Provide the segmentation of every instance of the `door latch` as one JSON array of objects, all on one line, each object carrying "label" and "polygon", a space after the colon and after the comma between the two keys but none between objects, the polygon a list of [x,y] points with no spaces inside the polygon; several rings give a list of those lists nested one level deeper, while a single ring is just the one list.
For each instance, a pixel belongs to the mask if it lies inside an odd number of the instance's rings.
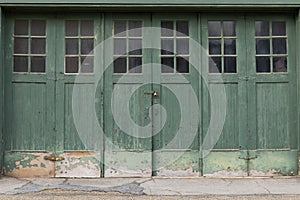
[{"label": "door latch", "polygon": [[158,98],[159,96],[159,95],[157,91],[154,91],[150,92],[144,92],[144,94],[150,94],[153,96],[151,97]]},{"label": "door latch", "polygon": [[53,155],[49,156],[45,156],[44,158],[45,160],[54,161],[60,161],[64,160],[64,157]]}]

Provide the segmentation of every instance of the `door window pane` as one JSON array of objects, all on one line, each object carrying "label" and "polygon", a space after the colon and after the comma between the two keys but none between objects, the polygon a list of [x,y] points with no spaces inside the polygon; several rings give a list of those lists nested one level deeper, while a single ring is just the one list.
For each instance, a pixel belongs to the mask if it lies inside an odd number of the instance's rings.
[{"label": "door window pane", "polygon": [[177,42],[176,46],[176,50],[177,54],[182,55],[189,55],[189,39],[177,39],[176,42]]},{"label": "door window pane", "polygon": [[14,53],[17,54],[28,54],[28,39],[26,38],[15,38],[14,41]]},{"label": "door window pane", "polygon": [[227,55],[235,55],[236,53],[236,44],[235,39],[224,39],[224,54]]},{"label": "door window pane", "polygon": [[164,55],[173,55],[174,53],[174,40],[172,39],[161,39],[161,54]]},{"label": "door window pane", "polygon": [[126,39],[122,39],[116,38],[114,40],[114,55],[122,55],[126,54]]},{"label": "door window pane", "polygon": [[81,25],[80,28],[81,32],[81,36],[93,36],[94,34],[94,22],[92,20],[89,20],[85,21],[81,21]]},{"label": "door window pane", "polygon": [[67,21],[66,22],[66,36],[78,36],[78,29],[79,21],[77,20],[69,20]]},{"label": "door window pane", "polygon": [[45,57],[31,57],[31,72],[33,72],[40,73],[45,72]]},{"label": "door window pane", "polygon": [[258,73],[266,73],[271,72],[270,69],[270,58],[268,57],[256,57],[256,68]]},{"label": "door window pane", "polygon": [[256,39],[256,53],[259,54],[270,54],[270,40],[268,39]]},{"label": "door window pane", "polygon": [[210,40],[209,41],[209,54],[212,55],[221,55],[221,40],[217,39],[212,39]]},{"label": "door window pane", "polygon": [[273,60],[273,72],[287,72],[287,57],[274,57]]},{"label": "door window pane", "polygon": [[188,21],[177,21],[176,24],[176,30],[177,32],[176,31],[177,36],[189,36],[189,28]]},{"label": "door window pane", "polygon": [[134,38],[134,36],[138,37],[142,36],[142,22],[140,21],[131,21],[127,22],[129,23],[129,36],[133,36]]},{"label": "door window pane", "polygon": [[220,37],[221,35],[221,22],[219,21],[212,21],[208,22],[208,36],[211,37]]},{"label": "door window pane", "polygon": [[185,57],[177,57],[176,60],[177,72],[182,73],[189,73],[189,62],[188,57],[184,58]]},{"label": "door window pane", "polygon": [[140,39],[129,39],[129,54],[132,55],[142,55],[142,40]]},{"label": "door window pane", "polygon": [[125,33],[126,29],[126,21],[114,21],[114,35],[117,36],[126,36],[126,31]]},{"label": "door window pane", "polygon": [[142,71],[142,58],[140,57],[130,57],[129,60],[129,71],[132,73],[141,73]]},{"label": "door window pane", "polygon": [[284,22],[272,22],[272,35],[275,36],[286,36],[286,23]]},{"label": "door window pane", "polygon": [[78,43],[78,39],[66,39],[66,55],[77,55],[78,53],[79,44]]},{"label": "door window pane", "polygon": [[173,36],[174,34],[174,22],[172,21],[162,21],[161,24],[161,36]]},{"label": "door window pane", "polygon": [[31,40],[31,53],[34,54],[43,54],[47,53],[45,51],[46,45],[46,41],[45,39],[33,38]]},{"label": "door window pane", "polygon": [[275,40],[275,38],[272,40],[273,44],[273,54],[285,54],[287,53],[286,44],[286,40],[285,38],[279,39],[281,38],[276,38]]},{"label": "door window pane", "polygon": [[221,57],[211,57],[209,60],[209,73],[221,73],[222,71],[222,62]]},{"label": "door window pane", "polygon": [[79,64],[78,61],[79,63],[78,57],[66,57],[65,62],[66,60],[66,73],[78,73],[79,68]]},{"label": "door window pane", "polygon": [[81,54],[87,55],[85,54],[91,54],[93,53],[94,45],[94,39],[81,39]]},{"label": "door window pane", "polygon": [[267,36],[271,35],[269,33],[269,22],[265,21],[256,21],[255,24],[255,35],[258,36]]},{"label": "door window pane", "polygon": [[34,36],[45,36],[46,34],[46,22],[43,20],[32,20],[31,25],[31,35]]},{"label": "door window pane", "polygon": [[224,21],[223,24],[223,36],[236,36],[236,33],[235,22],[231,21]]},{"label": "door window pane", "polygon": [[14,35],[28,35],[28,33],[29,21],[27,20],[15,20],[14,33]]},{"label": "door window pane", "polygon": [[126,73],[127,70],[126,69],[127,64],[126,59],[127,58],[122,57],[120,58],[116,58],[114,61],[114,73]]},{"label": "door window pane", "polygon": [[15,56],[14,59],[14,66],[13,71],[16,72],[28,72],[28,57],[26,56]]},{"label": "door window pane", "polygon": [[236,57],[225,57],[224,60],[224,72],[227,73],[234,73],[238,72],[235,70],[237,69],[236,64]]},{"label": "door window pane", "polygon": [[82,56],[81,59],[81,72],[84,73],[93,73],[94,67],[94,56]]},{"label": "door window pane", "polygon": [[162,69],[162,73],[173,73],[174,71],[174,58],[172,57],[170,58],[161,58]]}]

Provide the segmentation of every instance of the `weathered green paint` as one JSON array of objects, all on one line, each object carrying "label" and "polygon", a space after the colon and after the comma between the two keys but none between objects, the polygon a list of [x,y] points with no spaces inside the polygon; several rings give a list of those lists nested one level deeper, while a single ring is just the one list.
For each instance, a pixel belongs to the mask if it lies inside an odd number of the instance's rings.
[{"label": "weathered green paint", "polygon": [[267,151],[259,150],[252,153],[258,158],[252,159],[249,162],[249,175],[252,176],[283,176],[281,175],[288,176],[293,176],[297,175],[298,162],[297,161],[297,150],[293,151],[279,151],[281,150]]},{"label": "weathered green paint", "polygon": [[[299,111],[297,116],[296,77],[300,80],[299,71],[296,75],[295,33],[293,16],[268,15],[259,17],[241,14],[237,15],[183,14],[148,14],[140,15],[126,14],[122,15],[106,14],[102,16],[95,14],[72,16],[47,14],[42,16],[31,14],[18,15],[9,14],[5,26],[7,30],[5,47],[7,51],[5,57],[5,81],[5,120],[10,123],[5,123],[5,168],[8,174],[18,175],[22,173],[28,175],[29,170],[42,170],[38,176],[75,177],[99,177],[101,173],[106,177],[127,176],[137,176],[148,177],[152,175],[165,176],[199,176],[202,171],[204,176],[256,176],[297,175],[297,153],[300,149],[298,127]],[[110,38],[112,31],[112,20],[117,19],[142,19],[145,26],[160,26],[161,20],[189,20],[191,37],[202,42],[203,47],[207,49],[207,20],[236,20],[237,27],[238,74],[224,75],[223,82],[218,82],[213,75],[208,75],[207,66],[203,66],[201,73],[208,79],[208,86],[198,79],[198,72],[191,67],[191,74],[185,75],[186,81],[181,83],[176,75],[163,75],[155,68],[143,68],[144,76],[133,75],[126,79],[112,73],[112,66],[104,72],[105,78],[97,85],[93,84],[94,76],[88,81],[74,83],[75,77],[64,75],[64,32],[66,19],[95,19],[95,44],[99,44],[104,38]],[[12,38],[14,18],[47,19],[47,74],[37,76],[11,73],[13,44]],[[289,74],[274,75],[270,74],[259,75],[255,74],[254,20],[286,20],[288,25]],[[117,88],[126,93],[133,92],[127,86],[133,85],[141,87],[134,92],[129,101],[130,118],[138,125],[145,126],[150,123],[150,115],[153,119],[153,130],[160,126],[161,121],[160,110],[149,110],[152,105],[159,104],[163,105],[168,115],[166,125],[159,133],[152,137],[153,132],[140,133],[132,128],[130,135],[121,130],[115,122],[111,112],[114,108],[111,104],[112,91]],[[210,98],[207,88],[213,89],[224,85],[227,95],[227,111],[223,132],[212,152],[202,160],[199,154],[201,141],[210,123]],[[97,115],[107,137],[112,143],[104,143],[103,139],[97,140],[98,132],[90,127],[95,127],[91,118],[87,118],[82,126],[88,134],[83,135],[77,132],[74,122],[72,110],[72,92],[75,85],[80,90],[82,103],[76,110],[81,113],[93,111],[84,109],[85,104],[91,104],[96,87],[95,103]],[[189,148],[184,145],[195,125],[189,122],[180,123],[180,118],[186,118],[189,113],[196,112],[190,103],[188,88],[189,84],[193,87],[201,105],[199,112],[201,116],[200,135],[198,132]],[[96,69],[102,71],[101,64],[111,65],[112,50],[108,47],[102,56],[96,57]],[[159,51],[147,48],[144,52],[144,64],[159,63]],[[54,164],[44,160],[43,156],[51,152],[63,156],[65,160]],[[184,112],[181,113],[179,101],[172,92],[180,88],[180,101],[184,106]],[[159,99],[152,99],[151,95],[144,93],[154,90],[159,93]],[[173,148],[166,148],[167,144],[175,138],[176,134],[182,134],[174,143]],[[159,44],[159,35],[145,41]],[[150,77],[155,84],[142,85]],[[133,137],[140,134],[149,134],[147,138]],[[100,155],[91,153],[92,150],[100,150]],[[196,60],[200,55],[191,54]],[[107,164],[104,169],[100,162]],[[2,103],[0,98],[0,114]],[[46,153],[32,153],[37,151]]]},{"label": "weathered green paint", "polygon": [[[300,96],[300,91],[299,93],[300,85],[300,71],[298,70],[297,71],[297,101],[297,113],[298,113],[296,117],[297,117],[298,125],[298,130],[300,130],[300,125],[299,121],[300,117],[300,100],[299,102]],[[296,18],[296,35],[295,37],[297,38],[299,37],[300,33],[300,10],[298,10],[298,15]],[[298,175],[300,175],[300,135],[298,132]],[[300,57],[299,53],[295,55],[297,59],[296,61],[297,65],[297,69],[298,69],[300,68]],[[297,42],[296,48],[296,52],[300,52],[300,40],[298,38]]]},{"label": "weathered green paint", "polygon": [[171,177],[169,176],[188,177],[196,177],[201,175],[200,167],[199,162],[199,151],[184,152],[164,151],[166,152],[160,151],[154,151],[153,154],[153,158],[155,161],[153,167],[154,171],[154,175],[159,176],[166,176]]},{"label": "weathered green paint", "polygon": [[[4,157],[4,135],[3,137],[4,131],[4,111],[3,107],[4,103],[4,78],[3,74],[4,70],[3,63],[3,57],[4,51],[0,51],[0,64],[1,62],[0,69],[0,95],[1,93],[0,98],[0,178],[2,174],[3,159]],[[0,6],[0,43],[1,49],[4,49],[3,40],[3,24],[2,9]]]},{"label": "weathered green paint", "polygon": [[221,152],[210,152],[207,156],[203,158],[203,176],[215,176],[219,177],[226,176],[247,176],[247,167],[246,163],[247,161],[243,159],[240,159],[241,154],[243,154],[243,152],[235,151],[225,151]]},{"label": "weathered green paint", "polygon": [[89,152],[73,152],[69,153],[66,153],[58,155],[64,158],[64,160],[56,162],[55,165],[55,177],[76,177],[95,178],[100,177],[101,171],[101,166],[100,164],[101,158],[99,153]]},{"label": "weathered green paint", "polygon": [[152,173],[152,161],[151,163],[152,157],[152,152],[150,151],[135,152],[125,151],[105,151],[105,171],[104,176],[107,177],[151,177]]},{"label": "weathered green paint", "polygon": [[28,153],[10,152],[6,152],[5,154],[4,165],[4,170],[6,175],[14,177],[53,177],[54,169],[54,163],[50,161],[45,160],[44,157],[51,154],[43,153]]}]

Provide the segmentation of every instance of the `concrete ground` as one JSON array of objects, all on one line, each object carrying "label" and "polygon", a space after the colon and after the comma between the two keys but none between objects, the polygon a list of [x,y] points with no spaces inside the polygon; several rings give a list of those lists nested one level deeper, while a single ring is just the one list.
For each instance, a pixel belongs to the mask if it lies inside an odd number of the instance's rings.
[{"label": "concrete ground", "polygon": [[81,199],[130,199],[137,200],[141,199],[145,200],[168,199],[247,199],[300,199],[300,178],[283,178],[285,177],[277,178],[113,178],[91,179],[21,179],[2,177],[0,180],[0,199],[10,200],[15,199],[21,200],[24,199],[32,200],[47,199],[70,199],[74,200]]}]

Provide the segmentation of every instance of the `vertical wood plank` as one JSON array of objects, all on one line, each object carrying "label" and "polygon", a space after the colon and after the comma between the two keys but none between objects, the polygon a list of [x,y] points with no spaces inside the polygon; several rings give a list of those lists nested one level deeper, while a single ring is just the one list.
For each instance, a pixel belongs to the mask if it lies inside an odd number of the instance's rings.
[{"label": "vertical wood plank", "polygon": [[1,93],[0,98],[0,178],[1,176],[2,168],[3,164],[4,148],[4,128],[3,124],[4,120],[4,112],[3,108],[4,102],[4,78],[3,74],[4,70],[4,66],[3,57],[4,53],[3,48],[4,50],[3,37],[3,31],[2,33],[3,27],[2,8],[1,6],[0,8],[0,45],[2,50],[0,50],[0,95]]}]

